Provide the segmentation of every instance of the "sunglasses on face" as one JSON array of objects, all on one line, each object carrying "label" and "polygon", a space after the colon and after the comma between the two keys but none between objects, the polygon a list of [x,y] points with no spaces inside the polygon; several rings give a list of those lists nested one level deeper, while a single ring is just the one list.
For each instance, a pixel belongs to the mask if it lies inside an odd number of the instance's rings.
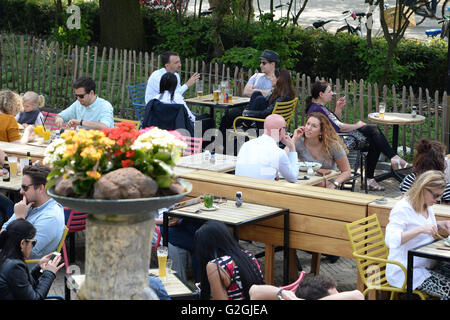
[{"label": "sunglasses on face", "polygon": [[36,245],[37,241],[36,239],[25,239],[25,241],[29,242],[33,245],[31,246],[34,247]]},{"label": "sunglasses on face", "polygon": [[75,98],[78,98],[83,99],[87,93],[81,94],[75,94],[77,93],[74,94]]},{"label": "sunglasses on face", "polygon": [[30,184],[28,185],[21,185],[21,189],[23,189],[26,193],[28,191],[29,187],[34,185],[35,184]]},{"label": "sunglasses on face", "polygon": [[440,199],[442,196],[442,194],[436,193],[432,192],[434,191],[428,190],[430,192],[434,199]]},{"label": "sunglasses on face", "polygon": [[268,61],[260,61],[260,64],[265,65],[269,63]]}]

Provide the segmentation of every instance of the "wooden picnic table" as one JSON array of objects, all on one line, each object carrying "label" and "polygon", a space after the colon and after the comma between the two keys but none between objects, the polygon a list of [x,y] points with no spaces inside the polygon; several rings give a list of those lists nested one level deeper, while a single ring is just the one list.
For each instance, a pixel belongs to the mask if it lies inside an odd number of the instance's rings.
[{"label": "wooden picnic table", "polygon": [[205,153],[198,153],[192,155],[181,157],[175,166],[196,169],[211,170],[209,171],[224,172],[232,171],[235,169],[236,161],[237,157],[229,155],[223,154],[215,154],[215,162],[211,162],[210,160],[205,160],[204,157]]},{"label": "wooden picnic table", "polygon": [[20,191],[22,182],[22,175],[12,175],[9,182],[4,182],[1,178],[0,181],[0,189],[16,192]]},{"label": "wooden picnic table", "polygon": [[9,156],[15,156],[19,158],[26,157],[28,151],[29,152],[33,161],[38,160],[42,161],[44,157],[44,152],[47,145],[38,146],[25,144],[21,144],[5,142],[0,142],[0,150],[2,150]]},{"label": "wooden picnic table", "polygon": [[[251,225],[260,221],[280,216],[283,216],[283,228],[282,243],[284,250],[283,266],[284,274],[284,283],[288,284],[289,250],[289,210],[284,208],[258,204],[248,202],[244,198],[244,202],[240,207],[236,207],[235,201],[227,200],[217,204],[214,210],[208,209],[199,201],[199,196],[196,203],[183,207],[164,212],[163,222],[164,234],[168,235],[168,224],[169,216],[202,220],[213,220],[220,221],[232,227],[234,236],[237,240],[240,239],[239,233],[240,227]],[[265,267],[266,278],[271,276],[274,272],[274,255],[266,258],[266,269]],[[165,246],[167,247],[169,240],[167,236],[162,239]]]}]

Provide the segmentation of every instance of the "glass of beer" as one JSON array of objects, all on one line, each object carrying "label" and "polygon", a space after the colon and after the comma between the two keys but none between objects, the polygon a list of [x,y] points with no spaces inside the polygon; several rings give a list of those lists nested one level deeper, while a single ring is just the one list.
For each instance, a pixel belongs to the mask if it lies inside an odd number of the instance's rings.
[{"label": "glass of beer", "polygon": [[203,80],[199,80],[196,84],[196,87],[197,97],[199,97],[203,96],[204,83]]},{"label": "glass of beer", "polygon": [[228,90],[228,102],[232,102],[233,90],[234,89],[230,88]]},{"label": "glass of beer", "polygon": [[157,249],[157,253],[159,272],[159,277],[163,283],[166,279],[166,268],[168,253],[168,247],[166,246],[159,246]]},{"label": "glass of beer", "polygon": [[379,106],[379,117],[382,119],[384,119],[385,110],[386,106],[385,103],[380,103]]},{"label": "glass of beer", "polygon": [[18,159],[17,157],[8,157],[8,159],[10,167],[10,174],[11,176],[15,176],[17,175],[17,171]]},{"label": "glass of beer", "polygon": [[218,103],[219,101],[220,93],[220,89],[218,85],[214,85],[213,88],[213,94],[214,102]]}]

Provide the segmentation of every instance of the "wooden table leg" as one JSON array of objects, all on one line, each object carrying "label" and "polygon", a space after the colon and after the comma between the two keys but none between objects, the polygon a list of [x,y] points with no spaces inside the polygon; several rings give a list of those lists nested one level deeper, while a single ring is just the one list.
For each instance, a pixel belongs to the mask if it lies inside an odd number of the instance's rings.
[{"label": "wooden table leg", "polygon": [[319,275],[320,270],[321,254],[322,253],[318,253],[314,252],[312,253],[311,264],[311,273],[314,273],[314,275]]},{"label": "wooden table leg", "polygon": [[266,244],[265,253],[265,278],[266,284],[274,285],[274,264],[275,254],[274,245],[270,244]]}]

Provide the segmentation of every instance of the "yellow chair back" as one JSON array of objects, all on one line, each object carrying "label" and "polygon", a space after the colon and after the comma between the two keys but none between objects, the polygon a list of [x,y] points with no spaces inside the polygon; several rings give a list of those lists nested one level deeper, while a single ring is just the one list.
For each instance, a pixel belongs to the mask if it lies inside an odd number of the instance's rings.
[{"label": "yellow chair back", "polygon": [[[298,103],[298,96],[292,100],[285,102],[277,102],[274,107],[272,114],[277,114],[282,115],[286,122],[286,127],[289,127],[291,120],[293,116]],[[263,122],[266,119],[241,116],[239,116],[234,119],[233,124],[233,129],[234,131],[232,135],[235,136],[246,136],[250,138],[256,138],[253,136],[251,136],[245,132],[238,131],[236,124],[238,120],[247,120],[259,122]]]},{"label": "yellow chair back", "polygon": [[[391,292],[391,300],[395,298],[395,293],[406,293],[406,268],[399,262],[387,259],[389,252],[384,240],[384,236],[376,214],[368,217],[346,224],[346,229],[350,242],[360,277],[367,288],[363,291],[364,297],[369,291],[376,290]],[[386,266],[388,263],[397,265],[403,270],[405,277],[404,283],[401,288],[392,287],[388,282],[386,278]],[[426,295],[417,290],[412,292],[418,294],[421,299],[426,299]]]},{"label": "yellow chair back", "polygon": [[[66,238],[69,231],[69,229],[65,225],[63,234],[57,248],[55,251],[59,253],[61,252],[62,248]],[[24,261],[27,263],[39,263],[40,261],[40,259],[28,259]]]}]

